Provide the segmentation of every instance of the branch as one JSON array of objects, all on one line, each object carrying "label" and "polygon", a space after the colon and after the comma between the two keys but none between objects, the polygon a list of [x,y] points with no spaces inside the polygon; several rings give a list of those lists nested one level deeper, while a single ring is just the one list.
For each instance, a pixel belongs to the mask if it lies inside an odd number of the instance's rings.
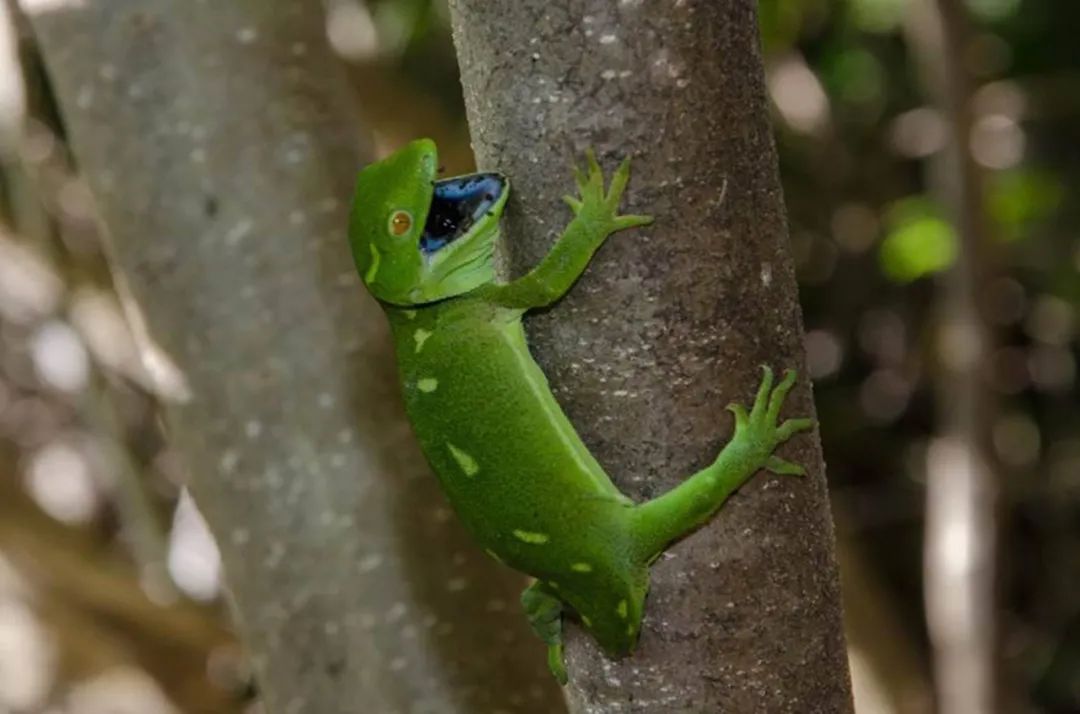
[{"label": "branch", "polygon": [[493,665],[491,652],[528,637],[524,621],[512,606],[519,584],[476,551],[449,512],[405,422],[382,316],[358,285],[345,240],[347,202],[362,152],[351,95],[341,67],[326,46],[324,20],[316,2],[270,3],[259,0],[191,4],[159,0],[116,0],[106,3],[34,3],[31,21],[45,55],[77,159],[97,200],[116,266],[144,311],[150,335],[183,371],[193,398],[170,409],[170,428],[193,476],[191,489],[221,548],[226,577],[268,712],[323,712],[416,710],[469,711],[511,708],[522,698],[549,712],[555,693],[538,650],[513,647]]},{"label": "branch", "polygon": [[979,309],[979,295],[986,284],[990,261],[987,252],[984,199],[978,169],[968,147],[973,123],[971,79],[963,61],[971,33],[963,4],[956,0],[922,0],[914,5],[907,33],[927,90],[950,126],[946,148],[930,165],[929,187],[949,213],[960,243],[956,264],[939,282],[937,352],[938,438],[931,446],[927,467],[927,504],[924,551],[925,597],[929,634],[933,644],[936,694],[940,711],[981,713],[995,711],[995,621],[996,479],[987,446],[994,405],[982,371],[991,353],[991,332]]},{"label": "branch", "polygon": [[[531,344],[562,405],[591,449],[624,491],[639,501],[669,489],[712,460],[731,430],[725,404],[750,398],[762,363],[803,369],[802,330],[758,49],[755,3],[750,0],[690,0],[678,3],[453,0],[451,10],[472,136],[480,167],[501,169],[515,181],[504,228],[516,273],[536,263],[569,217],[557,199],[571,186],[570,164],[592,145],[609,169],[620,155],[634,156],[630,196],[624,212],[655,214],[655,226],[612,238],[564,302],[528,323]],[[655,564],[643,636],[634,656],[609,663],[580,629],[568,628],[569,697],[573,711],[851,712],[851,704],[829,510],[818,438],[808,435],[794,440],[783,455],[810,468],[804,481],[758,475],[702,530],[683,541]],[[790,400],[790,414],[812,414],[811,394],[804,377]]]}]

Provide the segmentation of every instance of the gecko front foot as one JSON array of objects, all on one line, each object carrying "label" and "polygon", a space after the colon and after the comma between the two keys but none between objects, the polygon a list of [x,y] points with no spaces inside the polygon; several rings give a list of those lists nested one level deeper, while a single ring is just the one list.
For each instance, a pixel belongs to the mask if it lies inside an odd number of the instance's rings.
[{"label": "gecko front foot", "polygon": [[787,369],[781,382],[773,388],[774,375],[769,366],[762,366],[764,375],[752,407],[749,413],[741,404],[733,403],[727,407],[735,416],[735,432],[731,443],[748,450],[760,460],[760,464],[772,473],[784,475],[805,475],[804,467],[773,455],[774,449],[795,434],[813,428],[814,420],[807,418],[795,418],[776,424],[785,399],[796,380],[796,371]]},{"label": "gecko front foot", "polygon": [[586,168],[582,169],[575,166],[574,171],[580,197],[565,196],[564,199],[576,216],[583,218],[596,225],[600,232],[607,234],[633,227],[646,225],[652,222],[652,217],[645,215],[618,215],[619,204],[630,177],[630,158],[624,159],[614,173],[608,190],[605,195],[603,172],[592,149],[586,151]]}]

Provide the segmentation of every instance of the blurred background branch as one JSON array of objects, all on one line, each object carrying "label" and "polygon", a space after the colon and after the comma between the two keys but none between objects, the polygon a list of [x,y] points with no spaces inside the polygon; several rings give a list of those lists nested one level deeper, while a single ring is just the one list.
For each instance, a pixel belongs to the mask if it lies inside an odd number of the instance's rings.
[{"label": "blurred background branch", "polygon": [[991,270],[982,173],[971,152],[975,122],[972,81],[965,59],[973,40],[966,7],[961,0],[921,0],[912,3],[906,34],[930,101],[944,123],[943,147],[928,163],[927,189],[944,211],[956,234],[956,261],[940,276],[933,341],[938,432],[928,449],[927,462],[924,584],[928,630],[932,644],[938,711],[984,713],[998,710],[996,691],[996,515],[997,476],[989,449],[996,408],[988,380],[994,346],[981,302],[990,281]]}]

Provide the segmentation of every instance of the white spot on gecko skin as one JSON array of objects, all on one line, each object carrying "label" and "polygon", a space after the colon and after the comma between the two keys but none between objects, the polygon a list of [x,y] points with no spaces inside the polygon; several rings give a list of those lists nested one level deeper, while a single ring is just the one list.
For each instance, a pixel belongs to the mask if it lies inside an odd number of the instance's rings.
[{"label": "white spot on gecko skin", "polygon": [[374,281],[379,269],[381,261],[381,255],[374,243],[370,243],[369,246],[371,257],[371,262],[364,276],[365,283],[370,284]]},{"label": "white spot on gecko skin", "polygon": [[434,378],[423,378],[417,381],[417,386],[420,391],[426,393],[432,393],[438,388],[438,380]]},{"label": "white spot on gecko skin", "polygon": [[571,570],[575,572],[583,573],[587,573],[592,572],[593,568],[589,563],[583,562],[578,562],[571,565]]},{"label": "white spot on gecko skin", "polygon": [[772,278],[772,270],[770,264],[764,263],[761,267],[760,278],[763,286],[768,288],[771,284]]},{"label": "white spot on gecko skin", "polygon": [[447,441],[447,447],[454,459],[465,474],[467,476],[471,477],[477,474],[479,470],[478,464],[472,456],[451,444]]},{"label": "white spot on gecko skin", "polygon": [[414,338],[416,346],[415,350],[418,354],[422,349],[425,342],[431,337],[433,333],[427,330],[419,328],[414,333]]},{"label": "white spot on gecko skin", "polygon": [[404,313],[407,319],[412,320],[417,316],[417,310],[405,310]]},{"label": "white spot on gecko skin", "polygon": [[515,537],[524,542],[537,545],[547,543],[550,538],[547,534],[514,529],[512,532]]}]

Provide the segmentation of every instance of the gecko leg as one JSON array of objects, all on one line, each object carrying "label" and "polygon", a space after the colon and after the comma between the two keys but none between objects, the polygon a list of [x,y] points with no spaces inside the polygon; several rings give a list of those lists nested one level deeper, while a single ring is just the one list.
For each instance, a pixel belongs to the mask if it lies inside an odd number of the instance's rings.
[{"label": "gecko leg", "polygon": [[564,661],[562,635],[563,602],[551,594],[538,580],[524,590],[521,596],[521,602],[529,623],[536,634],[548,645],[548,666],[560,685],[566,685],[568,678]]},{"label": "gecko leg", "polygon": [[632,531],[638,556],[646,563],[655,558],[672,542],[704,523],[724,502],[761,467],[775,474],[800,475],[805,473],[802,467],[773,455],[774,449],[797,433],[812,428],[814,421],[807,418],[790,419],[776,424],[786,396],[796,381],[796,373],[791,370],[786,372],[783,380],[773,389],[773,371],[764,366],[764,376],[750,412],[741,405],[733,403],[727,407],[735,416],[735,434],[713,463],[668,492],[646,503],[634,507]]},{"label": "gecko leg", "polygon": [[567,196],[563,198],[574,213],[574,218],[546,256],[535,268],[521,278],[504,285],[491,285],[481,295],[504,307],[526,310],[551,304],[565,294],[582,273],[598,248],[614,232],[651,223],[652,217],[640,215],[618,215],[618,207],[630,176],[629,159],[623,161],[613,175],[607,191],[605,193],[603,173],[592,150],[586,153],[587,166],[584,170],[575,168],[575,177],[579,192],[579,197]]}]

